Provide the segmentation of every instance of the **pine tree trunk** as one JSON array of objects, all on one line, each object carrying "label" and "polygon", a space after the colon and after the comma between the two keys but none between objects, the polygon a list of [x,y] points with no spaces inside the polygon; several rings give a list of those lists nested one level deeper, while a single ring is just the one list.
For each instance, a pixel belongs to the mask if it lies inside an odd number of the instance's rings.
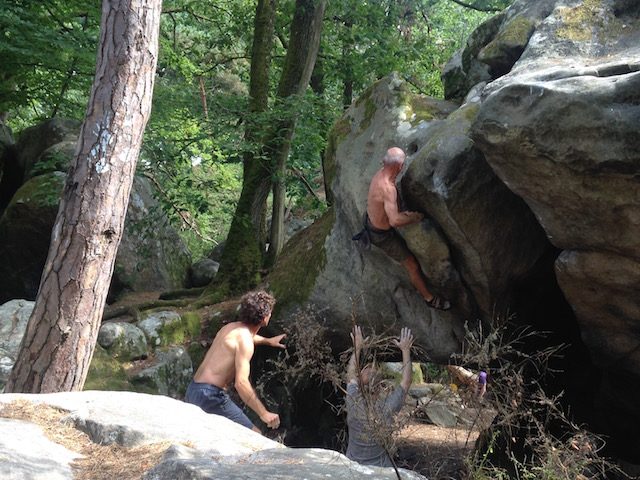
[{"label": "pine tree trunk", "polygon": [[[278,90],[278,100],[283,101],[294,95],[303,95],[309,83],[319,49],[324,11],[326,6],[326,0],[296,0],[294,17],[292,22],[290,39],[284,66]],[[286,189],[284,183],[286,171],[286,164],[296,123],[296,113],[293,108],[289,108],[286,116],[278,125],[269,143],[268,153],[274,166],[273,207],[269,254],[269,263],[274,264],[284,245],[284,209]],[[294,102],[286,101],[291,106]]]},{"label": "pine tree trunk", "polygon": [[[262,267],[265,235],[266,202],[271,188],[271,169],[261,154],[255,154],[253,150],[244,154],[243,189],[227,237],[219,271],[212,285],[208,288],[209,292],[219,288],[235,291],[245,291],[256,285],[259,280],[259,272]],[[249,145],[261,143],[260,126],[255,121],[256,115],[267,110],[269,91],[269,73],[277,0],[258,0],[254,25],[254,37],[252,49],[250,81],[250,114],[245,129],[245,139]]]},{"label": "pine tree trunk", "polygon": [[15,365],[5,388],[6,392],[49,392],[82,390],[94,349],[117,251],[122,235],[127,206],[145,126],[150,112],[156,62],[161,0],[104,0],[96,72],[91,95],[75,155],[75,162],[67,178],[34,310],[30,318]]}]

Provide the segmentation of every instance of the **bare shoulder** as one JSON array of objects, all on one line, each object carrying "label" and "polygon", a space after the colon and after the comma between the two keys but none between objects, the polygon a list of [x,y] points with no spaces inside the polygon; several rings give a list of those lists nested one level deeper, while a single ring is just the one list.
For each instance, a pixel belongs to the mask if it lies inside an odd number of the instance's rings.
[{"label": "bare shoulder", "polygon": [[253,335],[246,326],[240,324],[235,327],[233,331],[233,335],[238,346],[245,350],[253,351],[254,346]]}]

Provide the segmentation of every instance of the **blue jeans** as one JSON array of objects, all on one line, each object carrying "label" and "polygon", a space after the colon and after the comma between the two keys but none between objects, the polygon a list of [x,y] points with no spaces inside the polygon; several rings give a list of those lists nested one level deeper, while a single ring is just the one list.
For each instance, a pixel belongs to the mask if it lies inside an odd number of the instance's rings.
[{"label": "blue jeans", "polygon": [[199,383],[192,381],[188,386],[185,397],[185,401],[198,406],[207,413],[217,414],[225,417],[250,429],[253,429],[254,425],[244,413],[229,397],[226,391],[214,385],[203,383]]}]

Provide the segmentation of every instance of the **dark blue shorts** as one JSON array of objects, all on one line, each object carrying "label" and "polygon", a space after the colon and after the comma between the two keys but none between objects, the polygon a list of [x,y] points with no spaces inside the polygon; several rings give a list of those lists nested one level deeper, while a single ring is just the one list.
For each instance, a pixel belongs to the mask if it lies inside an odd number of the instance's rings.
[{"label": "dark blue shorts", "polygon": [[239,407],[230,398],[225,390],[213,385],[204,383],[199,383],[192,381],[188,386],[185,397],[186,402],[199,406],[203,411],[223,416],[250,429],[254,427],[253,423],[249,419]]}]

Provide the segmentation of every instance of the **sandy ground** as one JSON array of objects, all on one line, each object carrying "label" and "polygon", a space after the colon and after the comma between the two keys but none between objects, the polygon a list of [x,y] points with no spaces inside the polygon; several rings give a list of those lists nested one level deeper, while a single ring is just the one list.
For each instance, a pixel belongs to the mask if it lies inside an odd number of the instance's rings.
[{"label": "sandy ground", "polygon": [[413,419],[399,434],[397,445],[398,449],[397,456],[399,466],[419,472],[431,480],[456,480],[464,478],[464,458],[472,452],[475,441],[478,436],[478,431],[471,431],[467,428],[445,428],[430,424],[422,423],[418,419]]}]

